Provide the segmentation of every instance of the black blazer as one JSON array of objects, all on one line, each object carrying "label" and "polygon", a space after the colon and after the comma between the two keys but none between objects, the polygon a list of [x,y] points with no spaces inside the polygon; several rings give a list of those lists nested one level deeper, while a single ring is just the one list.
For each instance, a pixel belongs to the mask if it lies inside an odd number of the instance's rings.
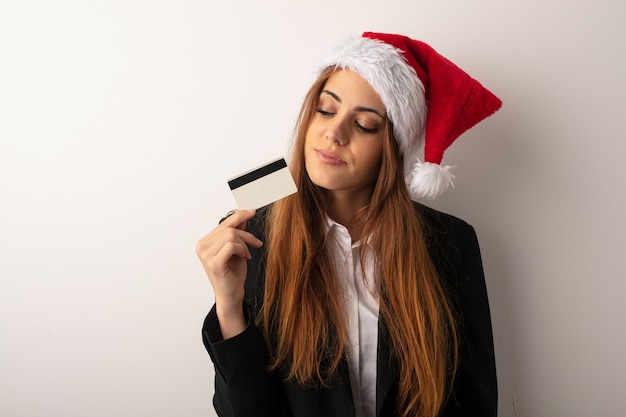
[{"label": "black blazer", "polygon": [[[263,300],[264,275],[262,262],[263,254],[261,249],[251,249],[253,259],[249,261],[244,304],[248,322],[245,332],[226,340],[222,339],[214,306],[206,318],[203,327],[203,341],[215,366],[215,392],[213,403],[219,416],[288,417],[355,417],[347,363],[344,359],[341,363],[335,382],[328,388],[306,389],[283,379],[280,375],[268,373],[266,367],[269,362],[269,356],[264,338],[254,322]],[[473,228],[462,220],[415,203],[416,212],[422,217],[430,255],[458,311],[461,331],[460,363],[452,393],[439,416],[445,417],[491,417],[497,415],[497,386],[491,320],[478,241]],[[395,404],[398,364],[390,357],[385,324],[379,321],[376,407],[378,417],[395,416]],[[264,241],[263,225],[266,211],[261,209],[246,229]]]}]

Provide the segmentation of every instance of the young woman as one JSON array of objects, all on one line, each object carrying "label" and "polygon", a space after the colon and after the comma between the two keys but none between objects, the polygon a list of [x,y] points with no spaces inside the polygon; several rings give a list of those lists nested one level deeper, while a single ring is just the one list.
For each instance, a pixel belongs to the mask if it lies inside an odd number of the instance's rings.
[{"label": "young woman", "polygon": [[[238,210],[197,243],[197,252],[215,292],[215,304],[204,322],[203,340],[216,369],[214,407],[220,416],[429,416],[496,416],[497,388],[490,315],[477,237],[470,224],[412,201],[437,194],[452,180],[448,168],[439,166],[444,150],[463,132],[497,110],[501,103],[495,96],[425,44],[402,36],[367,33],[341,43],[326,56],[320,75],[304,99],[289,166],[300,191],[258,211]],[[422,147],[425,153],[423,163],[416,159]]]}]

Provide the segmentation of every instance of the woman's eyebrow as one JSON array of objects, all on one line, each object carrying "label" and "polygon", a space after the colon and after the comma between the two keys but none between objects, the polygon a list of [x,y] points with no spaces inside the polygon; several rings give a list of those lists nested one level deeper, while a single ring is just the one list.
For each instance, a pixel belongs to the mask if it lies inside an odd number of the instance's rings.
[{"label": "woman's eyebrow", "polygon": [[369,112],[373,113],[377,115],[382,119],[385,120],[385,116],[378,112],[377,110],[370,108],[360,106],[356,106],[358,107],[354,108],[354,111],[361,112]]},{"label": "woman's eyebrow", "polygon": [[[369,112],[373,113],[377,115],[382,119],[385,120],[385,116],[381,114],[381,113],[374,109],[362,106],[358,106],[354,108],[354,111],[361,112]],[[340,97],[335,93],[329,90],[323,90],[322,93],[329,95],[339,103],[343,103]]]},{"label": "woman's eyebrow", "polygon": [[331,96],[333,98],[338,102],[340,103],[342,102],[341,98],[338,95],[333,92],[329,90],[324,90],[321,92]]}]

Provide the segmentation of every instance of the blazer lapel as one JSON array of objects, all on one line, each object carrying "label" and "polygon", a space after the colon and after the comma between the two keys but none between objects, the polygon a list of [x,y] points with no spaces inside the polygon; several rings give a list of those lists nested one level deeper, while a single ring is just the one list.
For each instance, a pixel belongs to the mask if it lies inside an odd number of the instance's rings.
[{"label": "blazer lapel", "polygon": [[385,416],[392,415],[395,408],[395,394],[396,387],[394,383],[396,379],[397,365],[390,352],[389,339],[387,329],[379,316],[378,335],[377,362],[376,406],[376,416]]}]

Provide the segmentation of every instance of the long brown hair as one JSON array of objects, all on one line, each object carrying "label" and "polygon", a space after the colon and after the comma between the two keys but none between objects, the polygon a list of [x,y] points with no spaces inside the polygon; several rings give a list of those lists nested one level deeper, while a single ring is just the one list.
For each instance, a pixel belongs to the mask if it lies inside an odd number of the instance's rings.
[{"label": "long brown hair", "polygon": [[[386,325],[391,353],[399,364],[397,408],[401,416],[435,417],[445,400],[457,363],[458,342],[453,311],[427,250],[422,223],[409,196],[404,180],[402,159],[388,120],[385,130],[382,163],[370,202],[356,216],[363,228],[362,236],[368,236],[368,249],[374,252],[377,263],[377,287],[380,293],[380,318]],[[329,68],[320,75],[307,94],[295,129],[290,168],[300,191],[274,204],[268,218],[266,274],[264,304],[257,320],[270,344],[273,369],[279,368],[285,372],[287,378],[305,386],[330,384],[344,355],[346,327],[346,314],[331,255],[325,243],[328,202],[325,191],[311,182],[304,167],[304,142],[309,123],[315,113],[320,94],[333,69]]]}]

